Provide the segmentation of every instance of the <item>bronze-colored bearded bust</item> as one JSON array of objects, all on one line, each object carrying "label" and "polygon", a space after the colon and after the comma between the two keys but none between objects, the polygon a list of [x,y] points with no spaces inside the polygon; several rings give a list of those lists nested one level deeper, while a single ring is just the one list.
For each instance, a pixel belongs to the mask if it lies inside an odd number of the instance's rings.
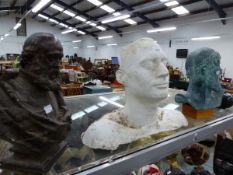
[{"label": "bronze-colored bearded bust", "polygon": [[59,72],[59,63],[63,55],[63,49],[60,42],[53,34],[45,33],[35,33],[28,38],[24,44],[20,63],[21,65],[19,75],[15,78],[0,82],[0,138],[9,142],[13,145],[10,150],[14,155],[1,160],[1,166],[4,168],[9,168],[11,169],[35,172],[47,171],[64,149],[66,144],[63,141],[66,137],[70,129],[71,122],[69,114],[60,91]]}]

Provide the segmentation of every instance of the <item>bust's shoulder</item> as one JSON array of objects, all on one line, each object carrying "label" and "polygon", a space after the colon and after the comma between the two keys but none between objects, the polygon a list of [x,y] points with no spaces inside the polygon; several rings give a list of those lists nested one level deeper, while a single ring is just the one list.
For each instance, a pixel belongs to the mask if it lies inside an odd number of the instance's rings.
[{"label": "bust's shoulder", "polygon": [[126,142],[124,141],[130,139],[126,137],[130,136],[126,133],[129,133],[134,132],[132,128],[129,128],[122,123],[121,122],[120,116],[118,112],[119,111],[113,111],[113,112],[106,114],[101,118],[90,125],[86,131],[82,134],[82,140],[84,144],[91,148],[98,149],[115,150],[121,143],[122,142]]},{"label": "bust's shoulder", "polygon": [[187,126],[188,124],[188,122],[185,116],[180,111],[176,110],[167,109],[159,108],[160,113],[161,123],[164,123],[160,126],[165,126],[166,128],[166,126],[171,129],[176,128],[182,127],[183,126]]}]

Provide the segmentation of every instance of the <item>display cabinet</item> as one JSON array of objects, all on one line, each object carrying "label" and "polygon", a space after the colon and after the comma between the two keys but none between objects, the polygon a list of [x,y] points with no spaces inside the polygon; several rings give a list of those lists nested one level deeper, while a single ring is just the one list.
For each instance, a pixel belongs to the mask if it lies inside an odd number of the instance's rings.
[{"label": "display cabinet", "polygon": [[[126,145],[121,146],[115,151],[94,150],[89,148],[82,144],[81,139],[82,134],[88,127],[92,123],[103,115],[123,106],[125,97],[124,92],[119,93],[97,94],[89,95],[66,97],[65,100],[69,109],[72,114],[72,128],[67,140],[70,145],[48,173],[48,175],[59,175],[57,174],[66,175],[71,174],[84,175],[88,174],[95,175],[123,175],[127,174],[131,171],[154,161],[159,160],[174,152],[178,151],[191,144],[207,138],[220,131],[233,126],[233,108],[223,110],[217,108],[215,114],[212,118],[199,120],[188,118],[189,126],[174,131],[164,132],[147,137]],[[160,102],[160,107],[165,108],[180,110],[180,106],[174,101],[174,97],[179,91],[170,88],[168,98]],[[6,144],[2,141],[1,145]],[[4,171],[6,174],[11,172]],[[3,151],[4,146],[2,146],[2,151]]]}]

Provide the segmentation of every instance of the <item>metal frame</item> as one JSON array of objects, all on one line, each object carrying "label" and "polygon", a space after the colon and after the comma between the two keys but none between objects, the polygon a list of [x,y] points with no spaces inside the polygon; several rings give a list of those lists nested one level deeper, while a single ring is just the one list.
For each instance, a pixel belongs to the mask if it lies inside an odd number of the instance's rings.
[{"label": "metal frame", "polygon": [[[227,15],[221,6],[219,6],[215,0],[205,0],[216,12],[220,18],[225,18]],[[222,24],[225,25],[226,24],[226,20],[221,20]]]},{"label": "metal frame", "polygon": [[188,129],[184,131],[179,132],[172,136],[167,137],[164,139],[153,145],[130,154],[110,161],[103,164],[79,173],[74,170],[69,171],[64,174],[87,175],[101,175],[105,174],[118,175],[126,174],[135,169],[155,161],[155,160],[159,160],[174,152],[178,151],[183,148],[197,142],[207,138],[212,135],[225,129],[232,127],[233,123],[233,114],[231,114],[226,116],[207,123],[205,125]]}]

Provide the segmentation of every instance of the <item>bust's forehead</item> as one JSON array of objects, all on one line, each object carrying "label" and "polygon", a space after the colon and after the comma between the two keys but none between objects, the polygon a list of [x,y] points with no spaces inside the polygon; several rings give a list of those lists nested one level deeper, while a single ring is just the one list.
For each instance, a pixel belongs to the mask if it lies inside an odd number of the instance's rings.
[{"label": "bust's forehead", "polygon": [[163,51],[157,42],[150,38],[142,38],[128,45],[121,50],[120,65],[121,69],[127,69],[133,65],[137,65],[141,63],[143,61],[149,59],[158,59],[158,58],[162,60],[166,59],[166,57]]}]

